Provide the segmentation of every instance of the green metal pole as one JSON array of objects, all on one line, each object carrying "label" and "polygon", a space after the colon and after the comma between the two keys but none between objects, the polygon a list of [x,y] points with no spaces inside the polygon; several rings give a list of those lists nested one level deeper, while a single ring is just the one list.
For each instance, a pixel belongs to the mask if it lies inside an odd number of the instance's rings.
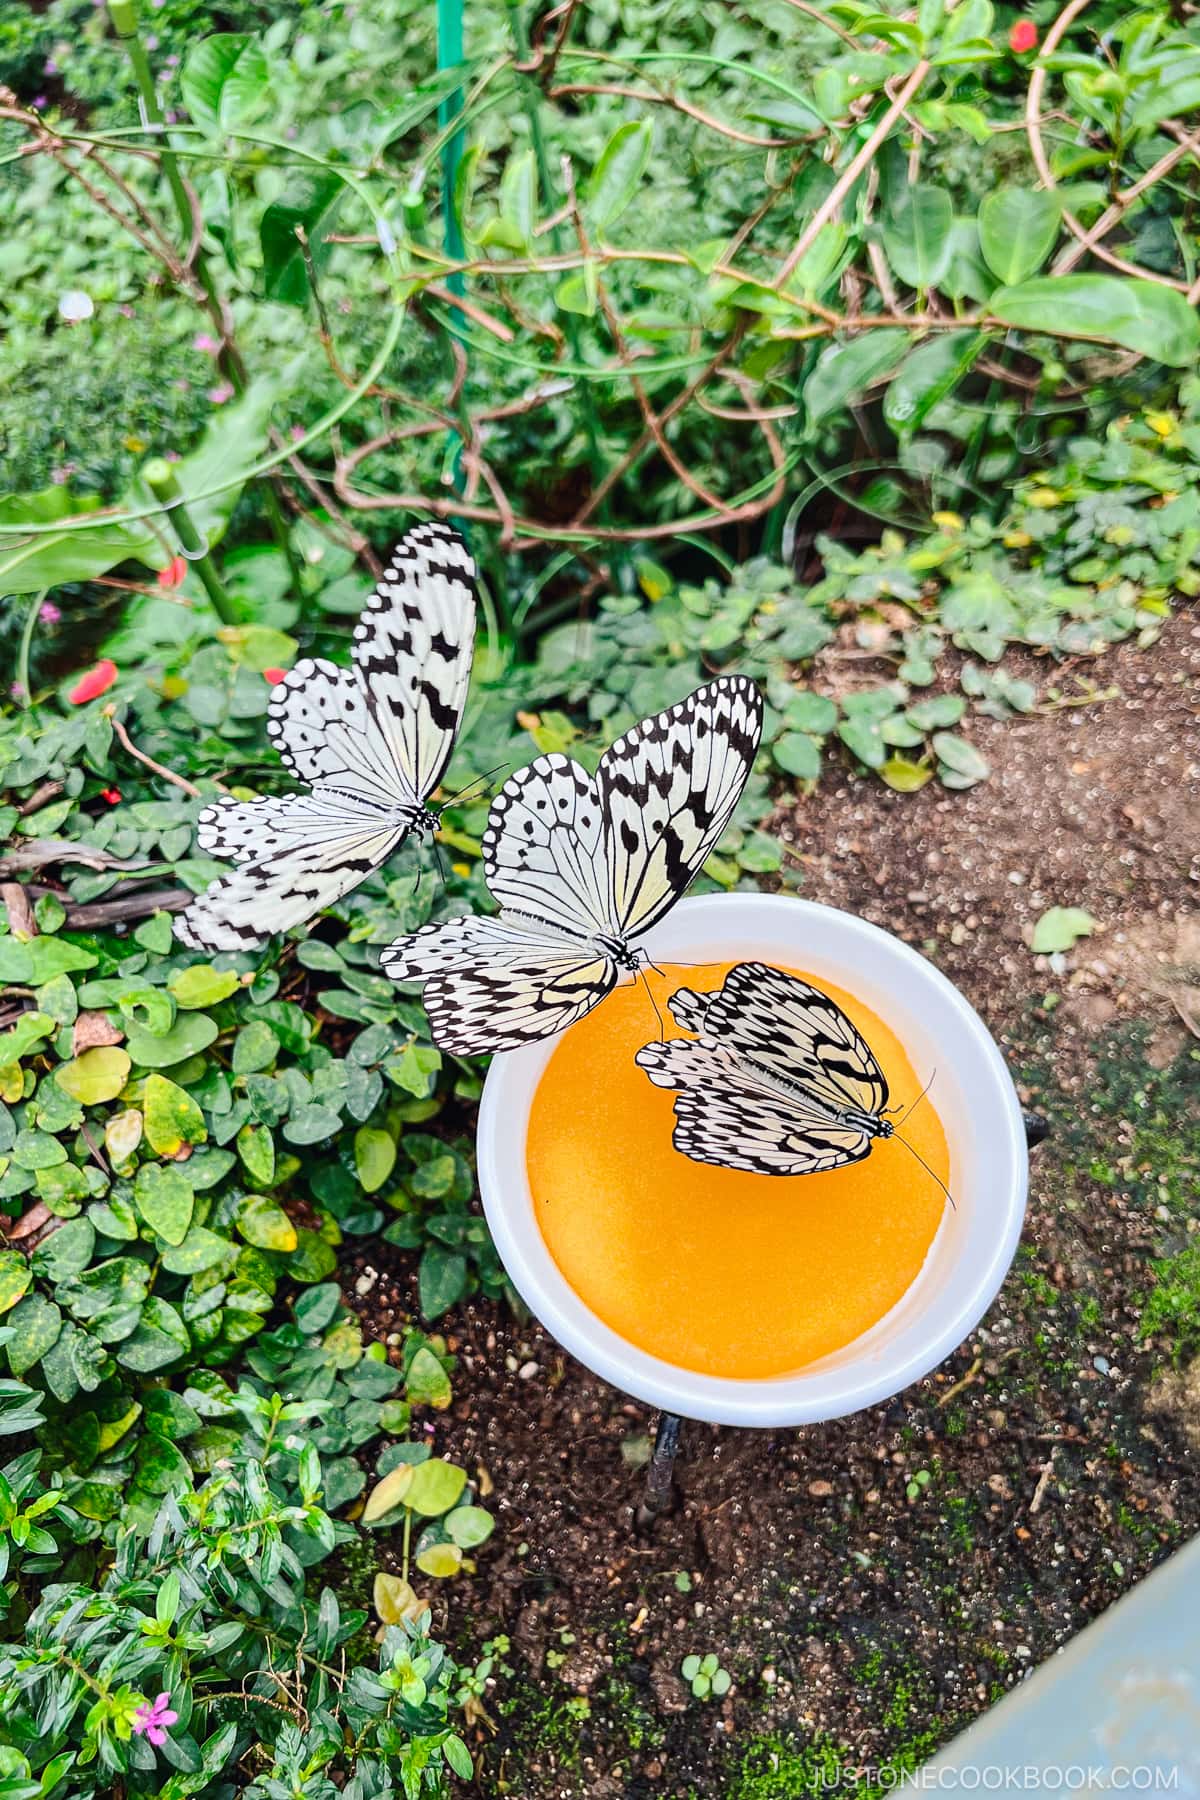
[{"label": "green metal pole", "polygon": [[[446,253],[454,261],[463,261],[465,245],[453,204],[454,191],[465,143],[465,132],[459,128],[448,138],[442,153],[443,201],[443,234]],[[464,61],[464,0],[437,0],[437,66],[439,71],[455,67]],[[457,88],[439,106],[439,123],[444,129],[462,109],[463,91]],[[456,293],[463,293],[465,285],[462,273],[454,272],[446,284]]]}]

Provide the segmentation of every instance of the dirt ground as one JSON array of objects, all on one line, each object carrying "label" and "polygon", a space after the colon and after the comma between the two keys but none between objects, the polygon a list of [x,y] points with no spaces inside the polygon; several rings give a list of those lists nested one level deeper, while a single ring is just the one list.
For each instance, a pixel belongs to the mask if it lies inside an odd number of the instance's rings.
[{"label": "dirt ground", "polygon": [[[911,798],[841,772],[776,822],[802,864],[801,894],[859,912],[923,949],[961,986],[1001,1041],[1027,1100],[1050,1119],[1051,1138],[1036,1154],[1024,1245],[986,1322],[941,1369],[885,1405],[823,1428],[760,1434],[689,1424],[684,1431],[673,1510],[642,1538],[632,1523],[654,1416],[584,1371],[538,1329],[486,1304],[465,1307],[448,1322],[460,1360],[452,1412],[437,1426],[436,1445],[493,1482],[498,1531],[448,1610],[463,1655],[499,1635],[497,1679],[478,1738],[482,1793],[533,1799],[789,1800],[822,1785],[869,1792],[885,1769],[912,1768],[1060,1646],[1200,1526],[1200,1375],[1173,1370],[1173,1341],[1140,1331],[1155,1258],[1178,1252],[1199,1226],[1200,1050],[1184,1019],[1200,1030],[1200,618],[1177,617],[1153,648],[1122,648],[1086,673],[1121,696],[1089,707],[1051,705],[1022,721],[975,720],[969,731],[994,766],[990,781],[952,796],[933,783]],[[1086,907],[1101,928],[1053,966],[1026,947],[1034,921],[1054,904]],[[396,1252],[369,1304],[380,1335],[412,1304],[411,1276]],[[724,1700],[696,1701],[679,1676],[683,1657],[712,1651],[734,1679]]]}]

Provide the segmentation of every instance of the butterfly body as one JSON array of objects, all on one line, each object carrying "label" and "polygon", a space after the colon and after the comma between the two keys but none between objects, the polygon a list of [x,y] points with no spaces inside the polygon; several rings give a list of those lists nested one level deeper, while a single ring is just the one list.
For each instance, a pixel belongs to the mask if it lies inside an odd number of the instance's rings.
[{"label": "butterfly body", "polygon": [[853,1024],[828,996],[808,982],[762,964],[744,963],[730,970],[720,991],[710,995],[679,989],[669,1003],[679,1027],[697,1036],[647,1045],[635,1059],[657,1085],[676,1090],[674,1144],[693,1160],[765,1174],[794,1175],[834,1169],[865,1158],[875,1140],[892,1137],[895,1127],[885,1116],[889,1086],[875,1058]]},{"label": "butterfly body", "polygon": [[467,695],[475,631],[475,565],[465,544],[452,528],[426,521],[401,539],[355,630],[350,668],[322,658],[303,658],[272,691],[266,728],[289,773],[307,786],[307,793],[217,802],[199,814],[199,848],[237,866],[177,916],[174,933],[185,944],[212,951],[253,949],[271,935],[295,927],[347,894],[411,836],[428,840],[438,827],[438,813],[429,803],[453,750]]},{"label": "butterfly body", "polygon": [[383,968],[395,981],[422,980],[434,1041],[452,1054],[472,1055],[514,1048],[568,1027],[605,997],[622,973],[636,974],[649,960],[639,941],[684,891],[729,822],[758,749],[764,709],[755,684],[737,676],[720,678],[625,734],[602,757],[594,777],[566,755],[549,752],[509,778],[493,802],[482,846],[486,884],[502,910],[497,917],[465,917],[425,927],[384,951]]}]

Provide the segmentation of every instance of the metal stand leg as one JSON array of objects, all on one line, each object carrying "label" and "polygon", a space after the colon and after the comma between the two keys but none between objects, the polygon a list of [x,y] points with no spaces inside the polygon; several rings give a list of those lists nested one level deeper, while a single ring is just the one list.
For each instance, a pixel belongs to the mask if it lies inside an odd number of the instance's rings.
[{"label": "metal stand leg", "polygon": [[1049,1122],[1042,1116],[1023,1110],[1022,1115],[1028,1148],[1033,1148],[1043,1142],[1049,1134],[1050,1130]]},{"label": "metal stand leg", "polygon": [[664,1411],[659,1418],[652,1455],[648,1466],[643,1499],[638,1509],[636,1522],[639,1530],[647,1530],[666,1508],[670,1500],[674,1464],[678,1448],[682,1422],[679,1416]]}]

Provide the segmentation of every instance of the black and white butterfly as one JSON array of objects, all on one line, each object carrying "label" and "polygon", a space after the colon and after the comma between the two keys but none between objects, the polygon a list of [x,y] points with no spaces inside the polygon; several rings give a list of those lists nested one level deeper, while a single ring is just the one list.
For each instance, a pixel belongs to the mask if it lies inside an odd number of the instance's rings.
[{"label": "black and white butterfly", "polygon": [[509,778],[493,802],[482,846],[487,885],[502,909],[498,917],[467,916],[425,927],[383,952],[383,968],[395,981],[421,980],[434,1041],[453,1055],[502,1051],[556,1033],[582,1017],[613,988],[621,971],[635,972],[649,959],[637,942],[683,894],[729,823],[753,764],[763,729],[763,699],[752,680],[726,675],[624,734],[602,757],[594,778],[564,754],[545,754]]},{"label": "black and white butterfly", "polygon": [[879,1064],[856,1027],[830,998],[808,982],[761,963],[741,963],[729,971],[719,992],[704,994],[681,988],[668,1003],[678,1025],[694,1037],[649,1044],[635,1059],[657,1085],[677,1091],[673,1145],[695,1161],[763,1174],[791,1176],[834,1169],[866,1158],[875,1139],[892,1137],[895,1127],[885,1116],[890,1089]]},{"label": "black and white butterfly", "polygon": [[219,801],[199,814],[199,848],[239,866],[207,889],[174,922],[175,935],[185,944],[211,951],[252,949],[272,935],[302,923],[349,892],[390,856],[410,833],[429,838],[439,822],[427,802],[446,769],[460,727],[469,682],[475,635],[475,562],[459,534],[446,524],[425,521],[402,538],[355,628],[351,668],[311,657],[298,662],[271,694],[267,729],[289,772],[310,787],[305,794]]}]

